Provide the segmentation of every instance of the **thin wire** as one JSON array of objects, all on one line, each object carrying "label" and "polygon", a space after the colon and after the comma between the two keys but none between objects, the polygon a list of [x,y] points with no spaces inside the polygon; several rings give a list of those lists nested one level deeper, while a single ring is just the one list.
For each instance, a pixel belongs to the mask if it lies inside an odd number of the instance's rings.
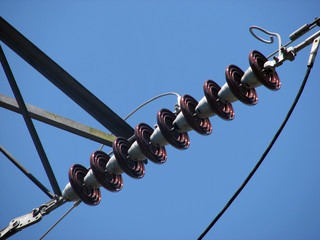
[{"label": "thin wire", "polygon": [[[178,100],[177,102],[179,102],[180,96],[178,93],[173,92],[170,92],[166,93],[158,95],[155,97],[143,103],[135,109],[124,118],[124,120],[126,120],[133,115],[133,114],[146,105],[159,98],[170,95],[174,95],[177,96]],[[100,152],[105,145],[103,143],[99,149]],[[111,151],[110,155],[112,153]]]},{"label": "thin wire", "polygon": [[178,93],[173,92],[169,92],[167,93],[161,94],[149,100],[142,104],[134,110],[123,119],[126,120],[136,112],[144,106],[157,99],[168,95],[176,95],[179,100],[180,96]]},{"label": "thin wire", "polygon": [[246,185],[250,180],[261,164],[273,146],[282,131],[290,117],[302,93],[305,86],[312,67],[313,66],[308,66],[304,79],[302,83],[294,101],[281,125],[270,143],[258,162],[239,188],[230,199],[228,202],[220,212],[200,236],[197,240],[201,240],[208,232],[214,225],[229,207],[244,188]]},{"label": "thin wire", "polygon": [[65,217],[76,207],[82,202],[79,200],[77,201],[73,204],[73,205],[59,220],[50,228],[38,239],[41,240],[57,225],[64,217]]}]

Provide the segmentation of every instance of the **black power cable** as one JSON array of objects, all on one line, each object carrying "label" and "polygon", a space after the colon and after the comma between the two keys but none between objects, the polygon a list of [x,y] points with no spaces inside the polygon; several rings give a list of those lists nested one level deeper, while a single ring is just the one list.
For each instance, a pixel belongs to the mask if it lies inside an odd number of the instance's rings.
[{"label": "black power cable", "polygon": [[209,231],[224,213],[229,207],[244,188],[246,185],[250,180],[261,164],[273,146],[282,131],[289,119],[302,93],[306,84],[309,75],[313,64],[308,64],[306,73],[304,79],[296,96],[286,116],[278,130],[274,136],[272,140],[258,162],[239,188],[238,189],[230,199],[224,207],[205,230],[199,237],[198,240],[201,240]]}]

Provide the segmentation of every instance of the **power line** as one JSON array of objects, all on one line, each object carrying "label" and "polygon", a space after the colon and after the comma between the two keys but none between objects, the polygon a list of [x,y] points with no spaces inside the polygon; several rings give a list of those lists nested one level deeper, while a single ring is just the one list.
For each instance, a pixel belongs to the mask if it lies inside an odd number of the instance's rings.
[{"label": "power line", "polygon": [[205,230],[199,237],[198,240],[201,240],[210,230],[230,206],[244,188],[258,169],[271,149],[284,128],[290,117],[303,91],[305,86],[312,67],[308,64],[306,73],[304,79],[296,96],[285,118],[270,143],[253,169],[249,174],[242,184],[230,199],[224,207],[219,213],[213,220]]}]

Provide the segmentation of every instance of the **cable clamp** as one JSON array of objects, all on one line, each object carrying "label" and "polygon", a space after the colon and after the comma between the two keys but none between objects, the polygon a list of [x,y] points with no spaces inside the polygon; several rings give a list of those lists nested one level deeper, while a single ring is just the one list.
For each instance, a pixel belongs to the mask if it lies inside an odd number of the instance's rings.
[{"label": "cable clamp", "polygon": [[1,230],[0,231],[0,239],[5,239],[11,236],[25,228],[30,226],[38,222],[42,219],[43,216],[48,214],[55,209],[65,203],[65,200],[60,196],[56,196],[46,203],[37,208],[35,208],[30,212],[22,216],[15,218],[11,220],[8,226]]},{"label": "cable clamp", "polygon": [[314,39],[310,54],[309,60],[308,61],[308,65],[306,65],[310,68],[312,68],[314,63],[315,58],[317,54],[317,52],[319,48],[320,40],[320,36]]},{"label": "cable clamp", "polygon": [[38,209],[34,209],[29,213],[24,215],[16,218],[10,221],[9,225],[0,231],[0,239],[5,239],[11,236],[21,230],[38,222],[42,219],[42,215]]},{"label": "cable clamp", "polygon": [[283,62],[287,60],[292,61],[295,59],[296,53],[294,48],[292,47],[287,48],[283,47],[281,47],[278,56],[274,56],[273,59],[266,62],[265,61],[264,68],[266,69],[270,69],[274,71],[275,71],[275,68],[283,64]]}]

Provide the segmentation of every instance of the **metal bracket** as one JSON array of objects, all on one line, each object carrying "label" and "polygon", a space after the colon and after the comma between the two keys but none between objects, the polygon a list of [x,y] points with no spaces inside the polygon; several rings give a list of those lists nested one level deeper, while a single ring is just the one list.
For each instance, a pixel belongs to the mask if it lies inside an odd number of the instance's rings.
[{"label": "metal bracket", "polygon": [[56,196],[46,203],[42,205],[38,208],[33,209],[31,212],[19,217],[15,218],[14,219],[10,221],[9,225],[1,230],[0,231],[0,239],[6,239],[11,236],[25,228],[30,226],[38,222],[42,219],[42,217],[48,214],[52,211],[66,202],[63,198],[59,196]]},{"label": "metal bracket", "polygon": [[313,40],[313,44],[311,49],[310,56],[308,62],[308,67],[312,68],[313,66],[314,61],[318,51],[320,42],[320,36],[318,37]]},{"label": "metal bracket", "polygon": [[10,222],[8,226],[0,231],[0,239],[5,239],[11,236],[21,230],[38,222],[42,219],[42,215],[37,209],[33,209],[33,211],[29,213],[22,216],[16,218],[11,221]]},{"label": "metal bracket", "polygon": [[282,46],[279,52],[279,56],[273,56],[274,60],[267,61],[264,65],[264,68],[272,69],[274,71],[275,68],[281,65],[282,65],[283,62],[287,60],[293,61],[295,59],[296,53],[293,47],[286,48]]},{"label": "metal bracket", "polygon": [[[318,31],[304,41],[294,47],[284,48],[284,46],[281,50],[281,53],[278,55],[281,57],[275,57],[274,60],[267,61],[264,65],[264,68],[274,69],[276,67],[281,65],[284,61],[288,60],[293,61],[297,53],[298,52],[307,46],[313,43],[314,43],[311,53],[312,58],[314,58],[315,57],[316,49],[317,42],[320,36],[320,31]],[[313,60],[311,58],[308,63],[308,67],[310,65]]]},{"label": "metal bracket", "polygon": [[36,210],[40,212],[42,216],[48,215],[49,213],[65,203],[66,201],[63,197],[59,196],[56,195],[56,196],[46,203],[40,206],[40,207]]}]

